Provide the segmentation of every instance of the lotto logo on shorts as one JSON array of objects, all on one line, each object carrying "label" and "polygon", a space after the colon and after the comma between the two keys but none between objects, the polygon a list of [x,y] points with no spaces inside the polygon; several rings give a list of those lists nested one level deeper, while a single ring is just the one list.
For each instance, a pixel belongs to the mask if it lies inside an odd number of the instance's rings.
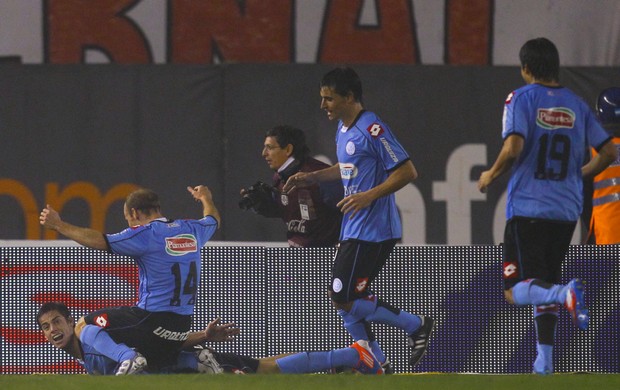
[{"label": "lotto logo on shorts", "polygon": [[381,135],[384,131],[380,124],[374,123],[367,128],[367,130],[371,136],[376,138],[377,137]]},{"label": "lotto logo on shorts", "polygon": [[108,323],[108,319],[107,314],[101,314],[103,315],[99,315],[94,319],[94,323],[100,327],[104,328],[107,327]]},{"label": "lotto logo on shorts", "polygon": [[517,264],[514,262],[504,262],[503,265],[503,275],[505,279],[514,278],[518,276],[518,272]]},{"label": "lotto logo on shorts", "polygon": [[358,278],[355,289],[357,293],[361,293],[362,292],[366,289],[368,282],[368,278]]}]

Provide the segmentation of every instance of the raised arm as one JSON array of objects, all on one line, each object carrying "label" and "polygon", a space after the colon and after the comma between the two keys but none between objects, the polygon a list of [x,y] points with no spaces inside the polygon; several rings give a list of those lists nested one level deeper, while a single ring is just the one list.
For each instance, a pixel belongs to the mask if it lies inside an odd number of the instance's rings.
[{"label": "raised arm", "polygon": [[208,187],[203,185],[192,187],[188,186],[187,189],[192,195],[195,200],[201,202],[203,207],[203,216],[207,216],[209,215],[216,219],[218,223],[218,227],[221,226],[221,220],[219,212],[213,201],[211,192]]},{"label": "raised arm", "polygon": [[58,212],[55,210],[48,204],[42,211],[40,215],[40,224],[44,226],[45,228],[56,231],[66,237],[82,245],[92,248],[102,250],[108,250],[108,246],[103,233],[93,229],[76,226],[66,222],[62,221]]}]

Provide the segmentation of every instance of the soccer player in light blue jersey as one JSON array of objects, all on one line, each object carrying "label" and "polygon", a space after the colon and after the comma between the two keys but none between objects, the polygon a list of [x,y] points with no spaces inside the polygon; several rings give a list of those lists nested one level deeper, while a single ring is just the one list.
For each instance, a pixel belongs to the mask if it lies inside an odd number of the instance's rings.
[{"label": "soccer player in light blue jersey", "polygon": [[394,307],[376,296],[371,289],[371,284],[379,274],[397,242],[402,237],[402,228],[394,193],[416,178],[417,172],[408,154],[385,123],[374,113],[364,109],[362,101],[362,82],[352,68],[336,68],[324,75],[320,85],[321,107],[326,112],[329,119],[338,121],[336,139],[338,163],[319,171],[297,174],[289,178],[283,190],[289,190],[297,186],[303,187],[317,182],[341,180],[345,198],[338,204],[343,214],[340,241],[332,269],[331,283],[329,292],[333,304],[344,321],[344,326],[355,341],[368,340],[377,359],[384,364],[387,373],[391,371],[387,359],[369,326],[372,322],[384,323],[403,329],[413,350],[408,362],[413,366],[421,359],[427,348],[434,321],[429,317],[415,315]]},{"label": "soccer player in light blue jersey", "polygon": [[[36,319],[38,325],[47,341],[55,347],[64,351],[77,360],[88,374],[99,375],[114,375],[123,361],[117,360],[104,355],[91,346],[80,341],[75,332],[75,322],[68,308],[64,303],[51,301],[42,305],[37,312]],[[231,341],[239,334],[240,330],[231,323],[222,324],[219,318],[210,322],[205,330],[198,332],[191,332],[183,347],[188,347],[208,341],[213,342]],[[177,360],[171,371],[178,367],[179,372],[192,366],[187,362],[190,354],[195,362],[197,362],[197,355],[192,352],[183,352]],[[132,349],[122,344],[121,348],[128,351]]]},{"label": "soccer player in light blue jersey", "polygon": [[182,345],[188,337],[193,315],[197,289],[200,281],[201,258],[200,253],[203,246],[212,236],[220,224],[219,213],[213,202],[210,190],[205,186],[187,187],[194,199],[202,204],[203,218],[195,220],[169,220],[162,215],[159,198],[153,191],[141,188],[128,195],[124,205],[124,214],[129,227],[118,234],[103,234],[93,229],[75,226],[62,220],[57,212],[48,205],[40,214],[40,224],[85,246],[134,258],[139,271],[139,288],[137,305],[130,307],[105,308],[89,314],[78,321],[75,331],[82,343],[117,361],[124,362],[119,366],[117,374],[129,374],[136,373],[148,367],[155,372],[175,361]]},{"label": "soccer player in light blue jersey", "polygon": [[[317,352],[304,352],[268,357],[259,359],[230,353],[219,353],[209,348],[190,351],[190,347],[206,342],[217,342],[232,341],[240,331],[231,323],[221,324],[219,319],[210,322],[205,330],[198,332],[191,332],[183,345],[186,350],[180,352],[171,366],[162,368],[161,373],[178,373],[195,372],[209,374],[231,373],[240,374],[263,373],[305,373],[325,371],[336,366],[347,366],[358,372],[365,374],[380,374],[382,371],[380,363],[373,357],[368,346],[363,343],[356,343],[350,347],[331,351]],[[104,355],[91,346],[80,341],[75,332],[75,323],[66,305],[60,302],[47,302],[40,307],[36,317],[37,322],[45,338],[55,347],[64,351],[79,362],[89,375],[115,375],[123,362],[108,356]],[[125,345],[120,345],[118,349],[133,350]]]},{"label": "soccer player in light blue jersey", "polygon": [[[559,84],[559,54],[554,44],[546,38],[528,40],[520,49],[521,74],[527,85],[509,94],[504,107],[502,136],[504,140],[503,146],[492,167],[480,175],[478,186],[483,193],[491,183],[505,172],[512,170],[508,186],[503,256],[504,265],[503,272],[505,295],[508,302],[519,305],[533,305],[537,339],[537,357],[532,371],[541,374],[553,373],[553,350],[559,305],[564,305],[569,311],[575,325],[582,330],[588,329],[589,313],[585,306],[583,283],[575,278],[565,285],[560,284],[561,268],[583,205],[583,178],[595,176],[616,159],[617,154],[610,137],[603,129],[590,108],[573,92]],[[600,153],[584,165],[588,146],[595,148]]]}]

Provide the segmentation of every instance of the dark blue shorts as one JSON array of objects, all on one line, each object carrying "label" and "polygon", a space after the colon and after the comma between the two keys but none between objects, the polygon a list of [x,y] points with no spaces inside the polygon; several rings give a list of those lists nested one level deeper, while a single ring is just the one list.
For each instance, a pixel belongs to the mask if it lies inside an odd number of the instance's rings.
[{"label": "dark blue shorts", "polygon": [[391,240],[377,243],[371,242],[350,240],[339,243],[332,268],[332,275],[330,289],[332,300],[339,303],[343,303],[350,302],[371,295],[370,286],[379,274],[396,244],[396,240]]},{"label": "dark blue shorts", "polygon": [[509,289],[519,282],[526,279],[538,279],[555,284],[560,283],[561,273],[561,267],[569,247],[576,224],[576,222],[563,222],[523,218],[517,217],[507,222],[504,235],[503,256],[503,272],[504,288]]},{"label": "dark blue shorts", "polygon": [[150,372],[157,371],[163,367],[174,364],[183,344],[189,333],[193,317],[169,312],[149,312],[137,307],[122,307],[106,308],[90,313],[84,317],[87,324],[96,325],[105,329],[112,339],[118,343],[123,343],[141,353],[146,357]]}]

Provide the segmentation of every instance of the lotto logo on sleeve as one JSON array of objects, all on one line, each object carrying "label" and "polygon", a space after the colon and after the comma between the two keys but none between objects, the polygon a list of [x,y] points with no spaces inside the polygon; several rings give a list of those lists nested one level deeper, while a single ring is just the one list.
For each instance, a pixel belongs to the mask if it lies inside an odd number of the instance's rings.
[{"label": "lotto logo on sleeve", "polygon": [[517,278],[518,276],[518,268],[516,263],[514,262],[504,262],[503,265],[503,273],[504,279]]},{"label": "lotto logo on sleeve", "polygon": [[380,124],[376,123],[374,123],[367,128],[367,130],[371,136],[375,138],[383,134],[384,130]]}]

